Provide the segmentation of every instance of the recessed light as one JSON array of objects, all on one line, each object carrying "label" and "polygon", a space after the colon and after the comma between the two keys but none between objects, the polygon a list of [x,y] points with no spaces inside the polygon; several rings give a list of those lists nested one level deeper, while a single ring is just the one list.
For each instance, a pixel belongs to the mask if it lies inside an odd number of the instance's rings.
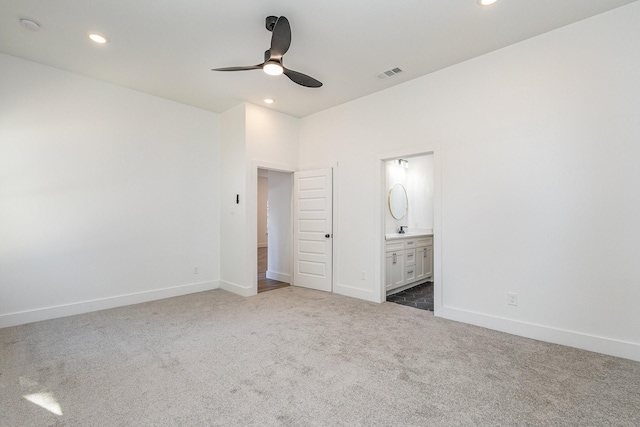
[{"label": "recessed light", "polygon": [[493,4],[496,3],[497,0],[478,0],[478,4],[482,6],[488,6]]},{"label": "recessed light", "polygon": [[271,104],[274,103],[274,100],[269,98],[265,99],[264,98],[264,102],[267,104]]},{"label": "recessed light", "polygon": [[90,39],[95,42],[100,44],[104,44],[108,42],[108,40],[106,37],[96,33],[90,33],[89,36]]}]

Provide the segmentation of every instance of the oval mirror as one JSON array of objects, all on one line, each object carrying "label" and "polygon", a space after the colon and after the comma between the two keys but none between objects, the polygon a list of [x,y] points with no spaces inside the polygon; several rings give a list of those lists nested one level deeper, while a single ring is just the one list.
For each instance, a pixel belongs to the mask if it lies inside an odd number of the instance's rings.
[{"label": "oval mirror", "polygon": [[408,206],[408,202],[407,195],[405,188],[400,184],[396,184],[392,186],[389,192],[389,208],[392,216],[396,219],[402,219],[406,214]]}]

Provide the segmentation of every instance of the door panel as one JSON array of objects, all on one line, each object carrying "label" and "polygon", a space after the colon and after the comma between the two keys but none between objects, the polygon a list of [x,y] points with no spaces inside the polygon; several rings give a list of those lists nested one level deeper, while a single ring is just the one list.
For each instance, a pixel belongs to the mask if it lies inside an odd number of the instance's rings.
[{"label": "door panel", "polygon": [[332,288],[332,209],[332,168],[319,170],[294,172],[294,285],[331,292]]}]

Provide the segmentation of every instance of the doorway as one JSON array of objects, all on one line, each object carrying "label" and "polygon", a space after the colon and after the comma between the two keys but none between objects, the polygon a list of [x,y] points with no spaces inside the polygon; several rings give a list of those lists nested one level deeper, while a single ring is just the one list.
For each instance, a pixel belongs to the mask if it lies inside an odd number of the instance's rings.
[{"label": "doorway", "polygon": [[290,264],[291,252],[291,213],[292,173],[258,168],[257,191],[257,292],[259,293],[290,286],[291,280],[291,268]]},{"label": "doorway", "polygon": [[[249,263],[252,295],[258,294],[258,244],[261,240],[258,236],[258,189],[259,175],[267,173],[268,182],[268,213],[266,263],[265,279],[276,280],[287,284],[332,292],[334,284],[333,257],[333,216],[335,215],[333,201],[334,186],[333,173],[335,166],[324,169],[300,171],[281,165],[258,161],[252,161],[251,183],[248,187],[248,205],[247,214],[249,241],[254,243],[247,247]],[[321,277],[328,283],[327,288],[314,286]],[[294,198],[294,181],[297,177],[298,197]],[[324,211],[324,220],[315,216]],[[317,204],[320,200],[324,200],[322,210]],[[299,210],[294,214],[294,204]]]},{"label": "doorway", "polygon": [[383,188],[385,192],[384,214],[382,220],[385,234],[382,251],[384,257],[383,290],[383,300],[434,312],[435,293],[434,250],[435,165],[433,153],[422,153],[383,160]]}]

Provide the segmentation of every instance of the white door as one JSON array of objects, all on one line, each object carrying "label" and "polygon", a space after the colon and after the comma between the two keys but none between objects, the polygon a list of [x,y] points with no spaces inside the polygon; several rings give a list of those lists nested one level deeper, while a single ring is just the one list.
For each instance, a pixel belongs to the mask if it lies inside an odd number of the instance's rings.
[{"label": "white door", "polygon": [[332,288],[332,188],[332,168],[319,170],[294,172],[294,270],[293,285],[331,292]]}]

